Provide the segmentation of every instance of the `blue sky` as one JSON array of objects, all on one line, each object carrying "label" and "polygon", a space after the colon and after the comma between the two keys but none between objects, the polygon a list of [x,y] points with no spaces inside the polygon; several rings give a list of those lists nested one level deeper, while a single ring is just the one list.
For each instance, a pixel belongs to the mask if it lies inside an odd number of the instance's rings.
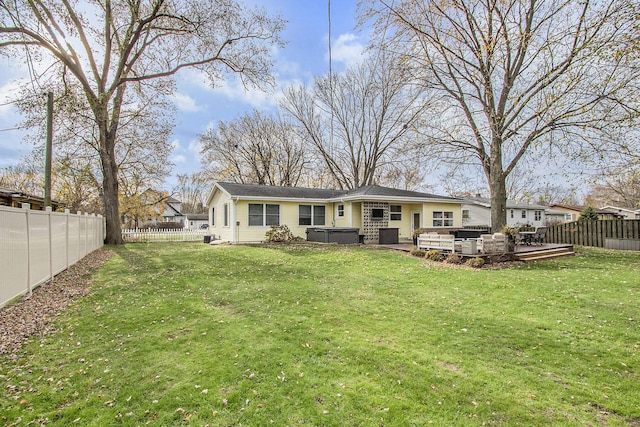
[{"label": "blue sky", "polygon": [[[276,92],[293,83],[310,83],[314,77],[328,72],[328,15],[327,0],[245,0],[245,3],[259,4],[273,14],[279,14],[289,22],[281,38],[288,43],[283,49],[274,50],[273,57],[275,64],[274,71],[277,83],[274,93],[270,94],[256,90],[246,91],[239,80],[233,77],[222,82],[214,89],[205,85],[202,78],[194,70],[185,70],[177,76],[177,89],[173,96],[177,108],[176,125],[170,141],[173,149],[170,160],[174,165],[173,174],[195,172],[201,169],[198,136],[209,127],[214,126],[220,121],[233,120],[243,113],[256,109],[264,111],[274,109]],[[7,102],[16,94],[20,79],[29,76],[24,62],[0,59],[0,168],[16,163],[31,150],[31,146],[23,142],[24,133],[19,130],[7,130],[19,126],[21,118],[15,108]],[[349,63],[358,61],[366,44],[366,37],[355,31],[357,0],[338,0],[331,3],[332,64],[335,70],[342,70]],[[166,186],[171,187],[174,180],[170,178]]]}]

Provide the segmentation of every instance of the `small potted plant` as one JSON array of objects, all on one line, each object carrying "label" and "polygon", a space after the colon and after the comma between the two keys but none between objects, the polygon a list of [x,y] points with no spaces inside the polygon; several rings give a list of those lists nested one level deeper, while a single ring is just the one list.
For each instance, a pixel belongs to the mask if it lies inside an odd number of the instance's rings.
[{"label": "small potted plant", "polygon": [[418,228],[414,230],[412,235],[413,245],[416,246],[417,246],[417,239],[419,235],[425,233],[426,231],[426,229],[422,228]]},{"label": "small potted plant", "polygon": [[502,228],[501,233],[505,235],[506,239],[506,252],[514,252],[516,244],[516,239],[518,235],[518,229],[511,226],[506,225]]}]

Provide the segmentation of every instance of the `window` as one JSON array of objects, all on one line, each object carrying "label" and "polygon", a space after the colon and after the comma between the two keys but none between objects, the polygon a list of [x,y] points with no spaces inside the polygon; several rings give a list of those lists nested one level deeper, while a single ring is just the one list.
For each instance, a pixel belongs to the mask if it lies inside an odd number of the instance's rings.
[{"label": "window", "polygon": [[433,227],[453,227],[453,211],[433,211]]},{"label": "window", "polygon": [[250,204],[248,206],[248,226],[264,226],[279,225],[280,223],[279,219],[280,213],[280,206],[275,204]]},{"label": "window", "polygon": [[521,217],[522,219],[526,219],[527,217],[527,212],[526,210],[522,210],[521,213]]},{"label": "window", "polygon": [[337,216],[340,217],[344,217],[344,206],[343,204],[339,204],[337,207]]},{"label": "window", "polygon": [[299,205],[299,225],[325,225],[325,206],[317,205]]},{"label": "window", "polygon": [[380,208],[372,208],[371,211],[371,219],[374,220],[383,220],[384,218],[384,209]]},{"label": "window", "polygon": [[229,205],[225,203],[223,206],[223,217],[224,215],[223,221],[223,225],[224,227],[228,227],[229,225]]},{"label": "window", "polygon": [[537,221],[541,221],[542,219],[542,211],[538,210],[534,211],[534,220]]},{"label": "window", "polygon": [[463,209],[462,212],[462,218],[465,219],[469,219],[470,217],[470,211],[467,209]]},{"label": "window", "polygon": [[512,208],[510,211],[510,218],[513,219],[514,219],[514,211]]},{"label": "window", "polygon": [[390,205],[390,220],[393,221],[400,221],[402,220],[402,216],[401,211],[402,213],[402,206],[400,205]]},{"label": "window", "polygon": [[211,226],[214,227],[215,227],[215,221],[216,223],[215,214],[215,208],[212,207],[211,212]]}]

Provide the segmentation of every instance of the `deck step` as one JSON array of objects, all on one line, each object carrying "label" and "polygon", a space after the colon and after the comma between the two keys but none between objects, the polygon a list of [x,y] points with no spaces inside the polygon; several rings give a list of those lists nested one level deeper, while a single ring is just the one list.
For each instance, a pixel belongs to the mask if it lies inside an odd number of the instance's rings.
[{"label": "deck step", "polygon": [[528,262],[532,261],[547,260],[562,257],[575,255],[575,253],[572,246],[565,247],[548,249],[544,249],[528,252],[519,253],[515,256],[518,260]]}]

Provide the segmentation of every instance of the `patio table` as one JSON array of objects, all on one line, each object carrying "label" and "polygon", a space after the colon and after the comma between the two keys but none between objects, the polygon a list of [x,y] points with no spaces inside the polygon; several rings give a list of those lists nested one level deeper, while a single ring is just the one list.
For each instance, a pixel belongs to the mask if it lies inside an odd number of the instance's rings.
[{"label": "patio table", "polygon": [[534,236],[536,232],[534,231],[519,231],[518,233],[520,236],[522,242],[526,245],[531,245],[532,243],[533,236]]}]

